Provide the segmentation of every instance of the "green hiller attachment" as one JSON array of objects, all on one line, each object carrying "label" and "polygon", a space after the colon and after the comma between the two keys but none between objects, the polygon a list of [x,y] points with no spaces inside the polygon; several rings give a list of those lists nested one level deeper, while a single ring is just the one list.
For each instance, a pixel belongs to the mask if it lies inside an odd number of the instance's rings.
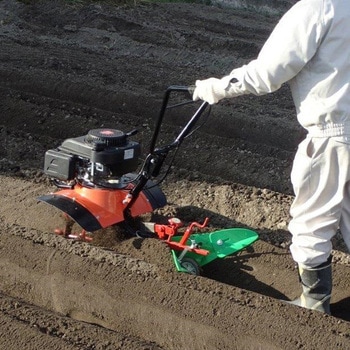
[{"label": "green hiller attachment", "polygon": [[[172,254],[175,265],[178,271],[195,274],[199,274],[199,268],[219,258],[224,258],[243,250],[258,240],[258,234],[252,230],[241,228],[230,228],[207,233],[202,233],[191,234],[188,239],[189,245],[184,246],[182,251],[172,249]],[[193,246],[197,246],[204,250],[208,251],[208,255],[202,255],[191,251]],[[172,240],[178,242],[183,237],[179,236],[173,236]]]},{"label": "green hiller attachment", "polygon": [[201,267],[219,258],[224,258],[243,250],[254,243],[258,238],[258,234],[254,231],[244,228],[231,228],[219,230],[208,233],[193,233],[196,228],[202,229],[207,226],[209,220],[207,217],[203,223],[193,222],[188,226],[183,234],[179,234],[179,230],[184,224],[177,218],[172,218],[168,220],[169,224],[144,223],[144,229],[157,235],[159,239],[164,240],[170,248],[175,265],[178,271],[199,275],[201,271]]}]

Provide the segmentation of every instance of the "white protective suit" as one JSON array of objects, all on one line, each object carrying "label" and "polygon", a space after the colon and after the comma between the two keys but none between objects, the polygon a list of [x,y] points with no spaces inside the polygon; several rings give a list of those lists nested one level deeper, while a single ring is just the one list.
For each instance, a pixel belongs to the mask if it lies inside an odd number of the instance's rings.
[{"label": "white protective suit", "polygon": [[301,266],[314,267],[326,261],[332,251],[331,240],[340,226],[346,244],[350,248],[350,64],[350,0],[302,0],[297,3],[282,17],[263,47],[257,58],[248,64],[234,70],[227,76],[221,79],[212,78],[196,82],[193,98],[204,100],[212,104],[222,99],[250,93],[260,95],[272,92],[280,88],[283,83],[289,82],[299,122],[308,132],[307,138],[299,145],[295,158],[291,177],[295,193],[295,200],[291,208],[292,219],[288,228],[293,236],[291,251],[293,258]]}]

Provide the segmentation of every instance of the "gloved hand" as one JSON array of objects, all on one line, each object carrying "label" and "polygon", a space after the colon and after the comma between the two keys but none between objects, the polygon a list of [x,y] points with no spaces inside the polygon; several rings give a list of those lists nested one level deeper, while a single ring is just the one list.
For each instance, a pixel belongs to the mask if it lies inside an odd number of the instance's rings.
[{"label": "gloved hand", "polygon": [[197,80],[195,84],[196,86],[193,95],[193,101],[201,100],[205,101],[212,105],[217,103],[224,98],[231,97],[230,91],[229,89],[231,77],[230,76],[226,76],[221,79],[214,78],[210,78],[205,80]]}]

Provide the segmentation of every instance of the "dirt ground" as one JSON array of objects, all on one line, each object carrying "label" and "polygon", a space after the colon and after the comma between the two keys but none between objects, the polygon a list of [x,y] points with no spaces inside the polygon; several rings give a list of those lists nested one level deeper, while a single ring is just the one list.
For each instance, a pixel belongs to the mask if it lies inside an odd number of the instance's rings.
[{"label": "dirt ground", "polygon": [[[42,171],[45,151],[60,145],[64,139],[84,135],[91,129],[106,127],[127,131],[137,128],[139,133],[132,137],[141,143],[146,153],[166,88],[172,85],[191,86],[197,79],[223,75],[254,58],[283,11],[292,5],[293,1],[233,1],[230,8],[220,5],[138,3],[118,6],[90,4],[72,6],[59,1],[17,2],[13,0],[0,0],[0,132],[3,144],[0,150],[0,181],[2,193],[0,220],[0,349],[15,349],[202,349],[350,349],[349,258],[340,237],[334,239],[334,285],[331,303],[332,317],[284,303],[298,296],[300,291],[297,274],[289,252],[290,236],[288,232],[289,208],[293,198],[289,175],[295,149],[305,134],[297,123],[288,85],[271,95],[262,97],[246,96],[214,105],[205,123],[183,143],[167,177],[161,185],[169,204],[153,213],[153,217],[165,219],[175,216],[188,223],[209,217],[209,229],[243,227],[257,231],[260,239],[249,249],[204,266],[201,277],[176,272],[168,246],[158,239],[132,237],[119,241],[112,229],[97,232],[92,244],[67,240],[52,233],[62,221],[59,211],[36,199],[56,189]],[[162,141],[170,139],[180,130],[186,115],[177,115],[175,110],[165,122],[160,137]]]}]

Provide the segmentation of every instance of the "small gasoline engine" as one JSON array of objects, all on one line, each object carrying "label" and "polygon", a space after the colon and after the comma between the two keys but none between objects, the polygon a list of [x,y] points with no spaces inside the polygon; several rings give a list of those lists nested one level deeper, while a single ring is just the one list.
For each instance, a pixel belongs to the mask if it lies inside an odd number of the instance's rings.
[{"label": "small gasoline engine", "polygon": [[124,188],[130,183],[130,173],[136,170],[139,165],[139,159],[141,152],[140,143],[127,139],[137,133],[136,129],[128,133],[113,129],[93,129],[88,132],[87,135],[65,140],[57,149],[48,150],[45,155],[44,171],[50,178],[55,179],[55,183],[58,187],[67,188],[71,188],[76,181],[85,186],[91,187]]}]

